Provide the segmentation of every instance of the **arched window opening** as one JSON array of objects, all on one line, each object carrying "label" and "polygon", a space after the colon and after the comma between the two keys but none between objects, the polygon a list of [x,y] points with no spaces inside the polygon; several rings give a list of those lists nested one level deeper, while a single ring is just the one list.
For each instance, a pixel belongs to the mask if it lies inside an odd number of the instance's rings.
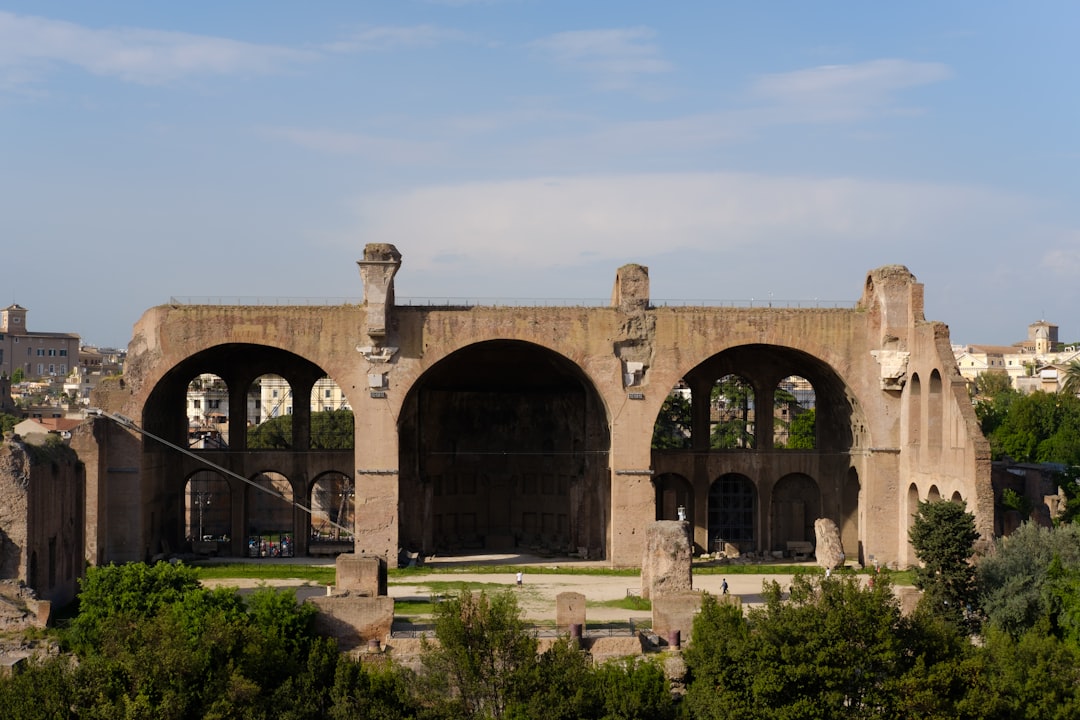
[{"label": "arched window opening", "polygon": [[310,406],[311,413],[310,432],[312,450],[328,450],[353,449],[355,444],[354,435],[354,416],[345,394],[337,383],[328,377],[324,377],[316,381],[311,391]]},{"label": "arched window opening", "polygon": [[311,531],[310,544],[314,546],[347,542],[353,542],[353,529],[355,525],[355,492],[354,485],[350,477],[344,473],[330,472],[318,477],[312,487],[310,500],[311,516]]},{"label": "arched window opening", "polygon": [[757,494],[753,482],[742,474],[730,473],[722,476],[713,483],[709,492],[708,524],[710,546],[713,551],[738,554],[755,550],[755,521],[757,506]]},{"label": "arched window opening", "polygon": [[652,449],[689,449],[692,445],[692,395],[690,389],[680,382],[669,394],[662,405],[654,425],[652,441]]},{"label": "arched window opening", "polygon": [[290,449],[292,445],[292,416],[294,408],[294,400],[290,384],[283,378],[277,375],[267,374],[256,379],[249,388],[248,397],[248,417],[252,423],[248,428],[248,449]]},{"label": "arched window opening", "polygon": [[936,485],[932,485],[929,490],[927,498],[928,502],[937,502],[941,500],[941,495],[939,490]]},{"label": "arched window opening", "polygon": [[229,389],[223,379],[214,374],[204,373],[196,376],[188,383],[185,402],[187,422],[187,444],[189,448],[214,450],[228,448],[229,436]]},{"label": "arched window opening", "polygon": [[711,391],[710,418],[711,425],[710,446],[716,449],[753,449],[755,445],[755,395],[753,386],[744,378],[733,373],[722,377],[715,383]]},{"label": "arched window opening", "polygon": [[820,492],[817,484],[811,477],[801,474],[787,475],[775,485],[772,496],[772,551],[787,551],[787,542],[815,542],[814,521],[821,516],[821,505]]},{"label": "arched window opening", "polygon": [[774,448],[811,450],[816,448],[816,394],[813,385],[806,379],[800,376],[792,375],[780,381],[774,390]]},{"label": "arched window opening", "polygon": [[210,470],[200,470],[189,476],[185,486],[185,537],[192,546],[193,551],[200,554],[211,554],[228,549],[231,533],[231,489],[229,483],[217,472]]},{"label": "arched window opening", "polygon": [[253,557],[292,557],[295,551],[293,539],[293,493],[291,484],[285,476],[275,472],[265,472],[254,476],[253,481],[258,487],[248,486],[247,491],[248,521],[248,556]]}]

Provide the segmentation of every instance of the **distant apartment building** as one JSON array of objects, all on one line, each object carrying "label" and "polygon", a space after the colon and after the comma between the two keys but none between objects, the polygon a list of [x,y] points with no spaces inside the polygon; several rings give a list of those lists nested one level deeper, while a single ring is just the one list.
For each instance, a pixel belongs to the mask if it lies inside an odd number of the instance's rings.
[{"label": "distant apartment building", "polygon": [[[248,417],[258,417],[260,424],[274,417],[293,414],[294,402],[291,387],[285,379],[275,375],[268,375],[260,378],[260,394],[259,413]],[[330,378],[323,378],[315,382],[309,400],[311,412],[324,412],[343,409],[350,409],[346,398],[340,387]]]},{"label": "distant apartment building", "polygon": [[80,336],[72,333],[66,333],[30,331],[27,326],[27,309],[14,303],[0,311],[0,374],[11,378],[16,369],[21,369],[27,379],[64,379],[77,364],[79,358]]},{"label": "distant apartment building", "polygon": [[[186,414],[189,426],[189,446],[207,448],[228,446],[229,389],[221,378],[212,374],[203,374],[192,380],[188,387],[186,398]],[[247,392],[247,415],[250,424],[260,424],[276,417],[294,414],[294,401],[291,387],[285,379],[276,375],[266,375],[256,379]],[[328,378],[317,380],[312,389],[309,402],[312,413],[350,408],[343,392],[337,384]]]},{"label": "distant apartment building", "polygon": [[1067,364],[1080,359],[1080,346],[1066,346],[1058,340],[1058,325],[1041,320],[1028,326],[1028,338],[1009,346],[977,345],[954,345],[953,349],[960,375],[971,382],[984,373],[995,372],[1007,374],[1013,387],[1025,393],[1037,391],[1057,392],[1064,381]]}]

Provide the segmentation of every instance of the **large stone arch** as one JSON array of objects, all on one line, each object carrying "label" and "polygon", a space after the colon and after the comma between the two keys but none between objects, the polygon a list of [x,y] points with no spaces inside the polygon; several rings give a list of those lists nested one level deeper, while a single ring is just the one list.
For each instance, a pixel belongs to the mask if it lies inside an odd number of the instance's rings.
[{"label": "large stone arch", "polygon": [[[741,550],[785,550],[787,540],[813,541],[813,522],[819,517],[829,517],[838,523],[858,517],[863,496],[859,490],[858,467],[865,463],[866,450],[869,446],[869,424],[853,387],[825,360],[793,347],[761,343],[730,347],[698,363],[684,374],[684,383],[689,388],[691,411],[690,449],[654,449],[653,463],[656,473],[677,473],[689,479],[695,491],[694,542],[699,549],[714,549],[713,503],[709,500],[713,478],[736,472],[751,480],[764,502],[762,525],[754,537],[755,547]],[[753,390],[749,418],[755,442],[717,447],[712,427],[721,421],[711,395],[719,379],[733,376],[741,378]],[[775,424],[781,422],[781,412],[791,413],[792,398],[786,398],[787,407],[777,408],[776,392],[781,383],[796,376],[813,390],[814,436],[813,448],[785,449],[774,446]],[[813,479],[817,499],[805,508],[808,532],[766,531],[777,526],[772,497],[774,480],[795,474]],[[858,521],[848,523],[849,543],[856,547],[861,539]],[[845,486],[854,471],[856,479],[853,493]]]},{"label": "large stone arch", "polygon": [[[229,502],[231,516],[229,541],[218,542],[220,554],[237,556],[251,554],[246,539],[249,532],[248,521],[251,502],[250,479],[258,472],[274,472],[290,478],[293,499],[301,497],[306,480],[327,464],[352,472],[353,450],[309,452],[311,421],[310,403],[294,403],[291,421],[292,441],[288,450],[248,450],[247,445],[249,414],[248,391],[253,379],[270,373],[285,378],[302,398],[308,398],[315,383],[327,375],[315,362],[281,349],[258,344],[228,343],[202,349],[180,360],[160,376],[143,405],[140,425],[146,432],[163,441],[142,442],[143,489],[147,512],[142,515],[148,544],[134,555],[145,560],[186,545],[188,503],[184,493],[188,476],[200,468],[213,467],[234,475]],[[219,377],[228,388],[228,446],[209,449],[197,449],[185,454],[176,448],[188,448],[188,420],[185,410],[189,381],[205,373]],[[309,526],[307,517],[296,510],[289,526],[296,552],[305,553]],[[294,544],[298,537],[302,543],[298,549]]]},{"label": "large stone arch", "polygon": [[467,346],[438,361],[411,386],[398,423],[400,456],[400,539],[402,547],[427,553],[441,549],[548,550],[555,552],[587,548],[590,557],[602,557],[606,550],[610,508],[609,427],[599,396],[580,368],[563,356],[539,345],[515,340],[490,340]]}]

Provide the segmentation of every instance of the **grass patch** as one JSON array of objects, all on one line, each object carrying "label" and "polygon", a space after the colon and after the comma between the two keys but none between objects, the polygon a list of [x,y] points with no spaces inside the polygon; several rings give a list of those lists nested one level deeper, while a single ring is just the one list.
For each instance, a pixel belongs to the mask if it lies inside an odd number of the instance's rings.
[{"label": "grass patch", "polygon": [[192,564],[197,569],[199,580],[242,579],[269,580],[274,579],[296,579],[324,585],[336,583],[336,568],[332,566],[323,566],[298,564],[258,563],[215,563],[203,565]]},{"label": "grass patch", "polygon": [[631,595],[623,598],[612,600],[587,602],[586,607],[598,607],[617,608],[632,611],[651,611],[651,600],[634,595]]},{"label": "grass patch", "polygon": [[421,617],[429,617],[434,615],[437,603],[428,600],[397,598],[394,604],[394,616]]},{"label": "grass patch", "polygon": [[445,595],[457,593],[463,591],[474,591],[497,592],[510,589],[515,586],[511,583],[444,581],[430,581],[418,579],[412,582],[394,582],[389,584],[394,586],[415,585],[429,589],[431,595]]},{"label": "grass patch", "polygon": [[419,575],[488,574],[515,575],[520,571],[526,575],[555,575],[635,577],[640,575],[640,568],[615,568],[545,565],[466,565],[447,567],[440,567],[436,565],[427,565],[410,568],[393,568],[388,571],[391,578],[407,578]]}]

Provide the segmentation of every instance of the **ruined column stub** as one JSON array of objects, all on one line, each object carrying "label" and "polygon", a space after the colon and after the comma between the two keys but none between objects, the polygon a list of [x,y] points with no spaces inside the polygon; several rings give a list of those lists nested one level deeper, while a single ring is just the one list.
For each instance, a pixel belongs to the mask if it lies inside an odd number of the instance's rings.
[{"label": "ruined column stub", "polygon": [[645,384],[645,376],[652,358],[652,332],[656,320],[647,314],[650,298],[648,267],[635,264],[627,264],[618,269],[611,299],[611,305],[627,315],[619,336],[614,343],[613,350],[622,363],[623,385],[628,388]]},{"label": "ruined column stub", "polygon": [[636,264],[627,264],[617,270],[616,279],[612,294],[611,305],[625,312],[647,310],[650,300],[650,293],[648,267]]},{"label": "ruined column stub", "polygon": [[925,322],[923,302],[923,285],[917,282],[914,275],[904,265],[886,265],[871,271],[867,274],[863,295],[859,302],[858,307],[871,313],[879,326],[880,340],[880,349],[870,351],[879,366],[880,388],[887,391],[901,391],[906,383],[909,358],[909,337],[916,324]]},{"label": "ruined column stub", "polygon": [[377,342],[385,337],[390,326],[390,315],[394,301],[393,278],[401,264],[401,255],[393,244],[372,243],[365,246],[363,260],[357,260],[364,288],[364,303],[367,309],[367,334],[373,341]]}]

